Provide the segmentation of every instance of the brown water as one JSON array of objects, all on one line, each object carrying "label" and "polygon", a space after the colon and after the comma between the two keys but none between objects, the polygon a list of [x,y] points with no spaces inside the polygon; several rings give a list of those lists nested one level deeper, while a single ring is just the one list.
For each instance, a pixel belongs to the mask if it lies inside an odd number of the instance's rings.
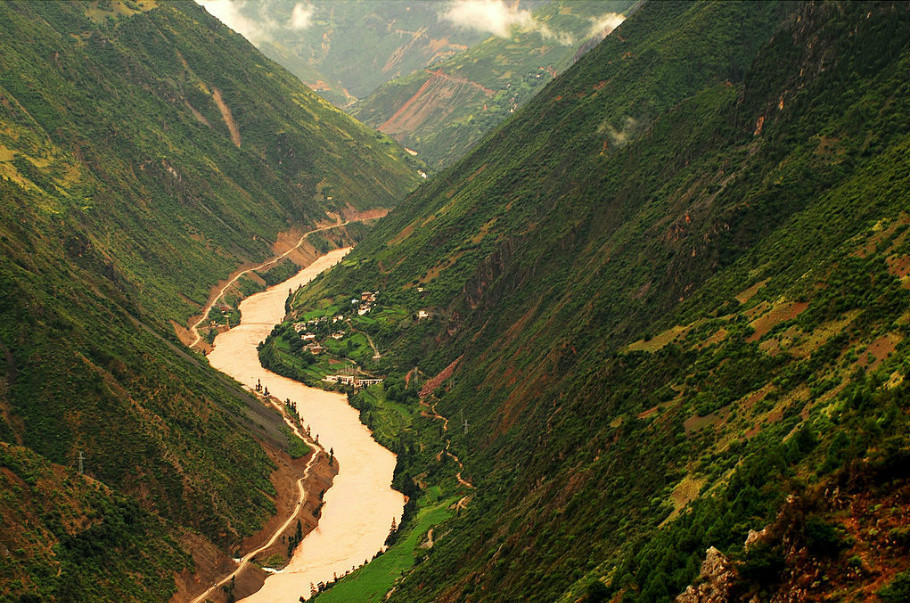
[{"label": "brown water", "polygon": [[375,442],[369,431],[359,420],[358,411],[349,406],[345,396],[308,387],[264,369],[259,364],[256,346],[284,316],[284,305],[289,289],[295,289],[342,259],[349,249],[340,249],[328,253],[290,279],[244,300],[240,305],[242,317],[240,325],[216,337],[213,350],[208,356],[211,365],[251,388],[260,380],[270,393],[282,400],[289,399],[296,402],[299,415],[326,450],[333,448],[341,470],[326,494],[318,527],[304,538],[285,569],[268,577],[262,590],[243,600],[250,603],[283,602],[296,603],[301,595],[309,597],[311,583],[327,582],[369,559],[382,548],[392,522],[400,523],[405,497],[390,486],[396,460],[395,455]]}]

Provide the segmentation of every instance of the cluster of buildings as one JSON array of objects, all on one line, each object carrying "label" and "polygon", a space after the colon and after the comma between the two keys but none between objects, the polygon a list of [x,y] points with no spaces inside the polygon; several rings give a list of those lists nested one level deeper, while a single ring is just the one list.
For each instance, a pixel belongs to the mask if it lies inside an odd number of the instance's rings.
[{"label": "cluster of buildings", "polygon": [[322,380],[332,383],[340,383],[353,386],[355,388],[366,387],[380,383],[384,380],[382,378],[364,377],[359,377],[355,375],[335,374],[337,375],[328,375]]},{"label": "cluster of buildings", "polygon": [[[326,316],[294,323],[293,328],[305,344],[301,349],[316,355],[323,353],[326,349],[318,340],[317,331],[324,333],[331,332],[330,337],[336,340],[342,339],[346,333],[342,326],[346,317],[342,314]],[[340,383],[350,385],[356,388],[368,386],[383,382],[382,378],[364,377],[359,377],[352,374],[341,374],[339,375],[328,375],[324,380],[331,383]],[[372,310],[377,300],[378,292],[363,291],[359,298],[351,299],[352,309],[356,308],[358,316],[363,316]],[[335,330],[338,323],[342,323],[340,330]]]},{"label": "cluster of buildings", "polygon": [[355,298],[351,300],[351,305],[358,305],[357,312],[358,316],[363,316],[371,310],[376,301],[378,292],[373,292],[365,291],[362,292],[359,300]]},{"label": "cluster of buildings", "polygon": [[[295,331],[299,334],[301,339],[305,344],[302,349],[316,355],[321,354],[325,349],[317,339],[317,335],[310,330],[310,328],[315,328],[327,322],[327,317],[320,318],[303,322],[295,323],[293,327]],[[343,338],[345,333],[341,331],[332,333],[331,337],[336,340]],[[332,319],[333,324],[343,320],[343,316],[337,316]]]}]

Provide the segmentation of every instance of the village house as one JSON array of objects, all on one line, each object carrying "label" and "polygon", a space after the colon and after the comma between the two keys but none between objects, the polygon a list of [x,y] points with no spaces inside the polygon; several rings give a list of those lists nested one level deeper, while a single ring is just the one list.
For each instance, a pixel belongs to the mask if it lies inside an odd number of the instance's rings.
[{"label": "village house", "polygon": [[354,385],[355,379],[354,375],[327,375],[324,379],[324,381],[335,383],[341,383],[347,385]]},{"label": "village house", "polygon": [[318,342],[314,341],[313,342],[303,347],[303,350],[307,351],[315,355],[322,353],[324,349]]},{"label": "village house", "polygon": [[347,385],[351,385],[356,388],[368,387],[372,385],[378,384],[383,382],[383,378],[361,378],[351,375],[335,374],[337,375],[328,375],[322,380],[332,383],[339,383]]}]

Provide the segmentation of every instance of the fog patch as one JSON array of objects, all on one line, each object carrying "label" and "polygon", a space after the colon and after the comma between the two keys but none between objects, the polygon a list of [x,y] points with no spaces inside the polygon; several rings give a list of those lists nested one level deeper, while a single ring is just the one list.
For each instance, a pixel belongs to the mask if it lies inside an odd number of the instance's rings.
[{"label": "fog patch", "polygon": [[570,45],[574,43],[574,38],[570,33],[555,30],[535,19],[530,10],[518,8],[517,3],[511,4],[503,0],[453,0],[444,11],[439,14],[440,20],[448,21],[459,27],[489,33],[500,38],[511,38],[514,29],[524,32],[536,32],[546,39],[554,41],[562,45]]},{"label": "fog patch", "polygon": [[287,28],[297,31],[309,28],[312,23],[313,9],[312,5],[305,5],[302,3],[297,3],[292,10],[291,17]]},{"label": "fog patch", "polygon": [[592,24],[587,36],[589,38],[598,38],[602,39],[608,35],[625,20],[626,16],[620,13],[610,12],[595,18],[591,19]]},{"label": "fog patch", "polygon": [[618,148],[625,146],[642,130],[642,125],[640,121],[632,117],[628,116],[624,118],[623,124],[621,129],[615,128],[608,120],[604,120],[597,129],[597,134],[606,135],[611,147]]},{"label": "fog patch", "polygon": [[314,9],[311,4],[304,2],[296,2],[288,13],[287,8],[290,4],[286,2],[243,0],[195,0],[210,14],[218,19],[224,24],[256,45],[266,42],[275,44],[275,33],[282,31],[303,31],[311,26]]}]

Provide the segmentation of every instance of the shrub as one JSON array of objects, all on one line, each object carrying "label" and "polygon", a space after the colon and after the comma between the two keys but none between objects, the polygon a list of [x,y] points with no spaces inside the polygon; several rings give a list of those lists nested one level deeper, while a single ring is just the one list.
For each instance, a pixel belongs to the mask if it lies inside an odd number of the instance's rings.
[{"label": "shrub", "polygon": [[887,603],[905,603],[910,600],[910,569],[899,574],[887,585],[881,589],[877,593],[881,600]]},{"label": "shrub", "polygon": [[837,528],[819,517],[810,517],[806,522],[803,528],[803,536],[809,551],[816,555],[836,555],[844,548],[846,544]]}]

